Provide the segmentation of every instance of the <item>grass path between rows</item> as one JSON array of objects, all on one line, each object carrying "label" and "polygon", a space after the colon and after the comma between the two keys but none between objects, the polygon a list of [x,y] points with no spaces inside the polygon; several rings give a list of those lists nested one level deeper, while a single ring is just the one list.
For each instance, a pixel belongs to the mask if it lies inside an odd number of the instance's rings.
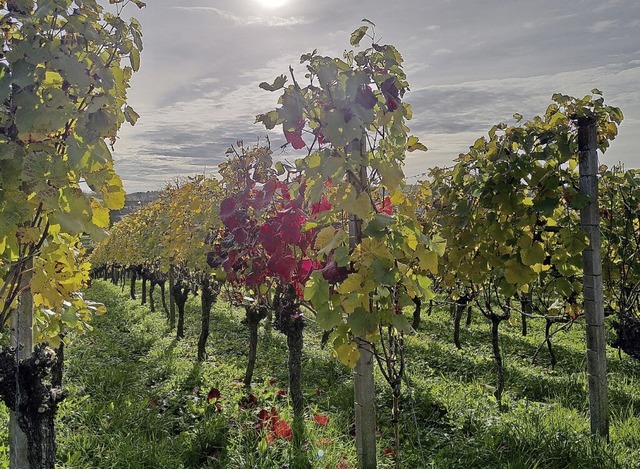
[{"label": "grass path between rows", "polygon": [[[219,300],[213,310],[207,360],[199,365],[196,360],[200,299],[194,296],[187,304],[186,338],[178,342],[167,328],[164,312],[151,313],[147,306],[127,298],[127,290],[99,280],[85,295],[106,304],[109,313],[95,320],[93,332],[77,339],[67,348],[65,384],[70,394],[60,408],[58,423],[58,467],[71,469],[126,468],[286,468],[302,458],[310,468],[354,468],[352,373],[320,346],[320,332],[310,320],[305,337],[304,365],[306,420],[306,441],[303,454],[295,454],[286,433],[274,431],[274,421],[291,422],[292,413],[287,396],[287,354],[284,336],[267,326],[261,328],[258,358],[252,390],[245,390],[239,380],[243,375],[246,361],[247,336],[240,311]],[[407,380],[403,386],[401,432],[403,468],[640,468],[640,363],[611,349],[609,355],[609,383],[612,420],[610,444],[604,444],[589,437],[584,350],[584,326],[577,324],[554,339],[558,363],[552,371],[545,351],[533,366],[530,359],[542,340],[542,324],[532,325],[528,337],[521,337],[519,324],[504,324],[501,344],[506,362],[506,411],[499,412],[493,394],[494,373],[488,324],[477,314],[470,328],[462,331],[463,350],[457,350],[452,343],[452,322],[447,310],[436,308],[431,316],[425,315],[419,332],[406,338]],[[377,375],[377,399],[379,468],[393,467],[390,409],[391,393],[383,378]],[[6,409],[0,405],[0,467],[7,467]]]}]

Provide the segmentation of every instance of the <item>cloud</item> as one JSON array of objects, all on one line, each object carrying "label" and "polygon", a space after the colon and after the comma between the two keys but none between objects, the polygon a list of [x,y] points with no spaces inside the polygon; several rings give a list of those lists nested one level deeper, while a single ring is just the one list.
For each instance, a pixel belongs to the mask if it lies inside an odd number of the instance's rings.
[{"label": "cloud", "polygon": [[475,139],[486,133],[492,125],[502,122],[513,124],[513,113],[521,113],[527,120],[544,113],[553,93],[558,92],[578,97],[586,96],[594,87],[602,90],[607,104],[620,107],[626,117],[620,127],[619,135],[602,159],[609,164],[621,161],[628,167],[639,167],[639,162],[632,147],[636,139],[636,129],[640,128],[640,91],[635,84],[640,82],[640,65],[637,60],[626,63],[614,64],[575,71],[529,77],[481,80],[445,85],[431,85],[413,89],[405,98],[412,104],[414,117],[408,124],[412,131],[430,149],[426,156],[418,155],[407,159],[407,174],[417,174],[424,171],[425,165],[448,165],[461,152],[465,152]]},{"label": "cloud", "polygon": [[452,52],[452,50],[445,48],[439,48],[441,49],[437,49],[432,52],[432,55],[436,56],[441,55],[451,54]]},{"label": "cloud", "polygon": [[[141,73],[135,73],[128,101],[142,116],[135,128],[123,127],[114,156],[128,191],[171,180],[173,175],[187,175],[215,168],[229,146],[239,138],[250,144],[269,134],[274,150],[284,142],[280,132],[269,132],[254,122],[255,115],[276,108],[279,93],[269,93],[257,88],[261,81],[270,82],[293,65],[301,85],[305,81],[298,58],[317,47],[321,55],[341,57],[351,33],[365,16],[376,23],[376,36],[383,43],[393,44],[401,51],[411,89],[405,98],[413,105],[414,117],[408,126],[431,149],[426,154],[414,153],[407,156],[407,174],[423,173],[430,166],[448,164],[496,122],[510,122],[515,111],[529,118],[544,111],[554,91],[581,97],[594,88],[602,89],[607,103],[621,107],[625,115],[619,136],[606,154],[607,161],[624,161],[628,168],[640,166],[636,151],[640,126],[640,36],[636,32],[640,19],[640,3],[636,0],[541,0],[537,2],[472,2],[452,1],[435,3],[413,0],[399,10],[396,5],[379,0],[361,3],[330,0],[319,2],[292,1],[276,15],[271,11],[264,14],[249,0],[191,0],[187,1],[155,0],[138,13],[146,34]],[[296,156],[287,149],[275,158],[292,158]]]},{"label": "cloud", "polygon": [[596,34],[606,32],[614,28],[617,22],[613,20],[604,20],[600,21],[596,21],[593,25],[589,27],[589,31]]},{"label": "cloud", "polygon": [[195,6],[187,7],[173,6],[172,9],[191,12],[199,14],[203,12],[213,13],[219,16],[225,20],[229,21],[238,26],[249,26],[254,25],[272,27],[278,27],[304,25],[310,22],[303,17],[297,17],[293,16],[289,17],[267,16],[252,15],[246,16],[237,15],[225,10],[213,7],[197,7]]},{"label": "cloud", "polygon": [[[135,127],[123,126],[114,156],[127,190],[151,190],[171,179],[171,167],[177,175],[193,175],[209,167],[209,172],[215,172],[219,163],[224,160],[226,150],[242,138],[249,146],[259,141],[266,144],[266,136],[270,135],[274,149],[285,142],[279,132],[267,132],[263,126],[255,123],[255,115],[276,108],[278,93],[269,93],[257,87],[260,81],[268,80],[286,70],[283,63],[292,63],[294,56],[286,56],[267,63],[264,67],[240,71],[235,78],[235,84],[222,84],[216,79],[197,79],[193,87],[176,94],[172,100],[165,100],[156,108],[139,109],[141,117]],[[149,179],[145,182],[142,177],[148,167]]]},{"label": "cloud", "polygon": [[624,5],[628,0],[611,0],[603,1],[601,0],[594,6],[593,11],[596,13],[601,13],[614,8],[619,7]]},{"label": "cloud", "polygon": [[[454,159],[493,125],[500,122],[513,123],[512,115],[517,112],[529,119],[544,112],[554,91],[580,97],[596,87],[603,91],[607,103],[621,107],[626,117],[620,129],[620,135],[606,154],[607,165],[622,161],[628,167],[635,167],[633,147],[634,129],[640,128],[640,90],[635,86],[640,80],[640,62],[636,61],[582,70],[521,78],[487,79],[444,85],[431,85],[414,88],[405,98],[412,105],[414,117],[408,124],[412,131],[430,150],[426,153],[408,154],[405,171],[409,177],[424,173],[429,167],[451,165]],[[268,132],[260,125],[254,123],[255,115],[276,108],[278,93],[270,93],[258,88],[257,83],[263,78],[277,75],[281,70],[280,64],[294,58],[286,56],[268,63],[265,67],[245,72],[242,78],[248,81],[233,87],[215,88],[215,81],[208,93],[173,103],[142,117],[134,128],[124,128],[124,141],[116,145],[116,157],[127,189],[134,187],[151,189],[171,179],[170,173],[185,176],[205,171],[214,172],[223,160],[225,150],[241,138],[249,145],[269,137],[275,151],[284,141],[279,131]],[[277,153],[277,159],[296,157],[288,150],[285,154]],[[149,180],[145,182],[140,177],[149,168]]]}]

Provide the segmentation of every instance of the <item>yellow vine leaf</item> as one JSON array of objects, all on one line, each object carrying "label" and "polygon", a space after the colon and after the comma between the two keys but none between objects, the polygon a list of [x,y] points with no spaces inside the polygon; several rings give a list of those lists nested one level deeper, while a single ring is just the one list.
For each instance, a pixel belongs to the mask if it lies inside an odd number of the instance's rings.
[{"label": "yellow vine leaf", "polygon": [[362,283],[363,279],[361,274],[355,272],[349,274],[347,278],[342,283],[337,290],[340,294],[348,294],[354,292],[359,292],[362,287]]},{"label": "yellow vine leaf", "polygon": [[342,344],[335,348],[334,352],[337,358],[344,364],[352,368],[355,366],[360,357],[360,353],[356,344],[352,342]]}]

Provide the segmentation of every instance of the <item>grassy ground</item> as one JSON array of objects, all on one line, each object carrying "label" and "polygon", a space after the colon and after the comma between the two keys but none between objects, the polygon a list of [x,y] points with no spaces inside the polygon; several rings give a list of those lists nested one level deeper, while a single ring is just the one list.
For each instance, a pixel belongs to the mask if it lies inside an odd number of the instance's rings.
[{"label": "grassy ground", "polygon": [[[220,301],[213,311],[207,361],[198,366],[195,360],[199,319],[199,298],[193,298],[187,303],[186,339],[177,342],[167,330],[164,312],[153,313],[109,283],[96,282],[87,295],[106,304],[110,313],[96,320],[94,333],[77,339],[67,351],[66,385],[70,393],[60,408],[58,426],[59,468],[287,468],[294,457],[305,459],[312,468],[341,468],[356,467],[352,432],[353,406],[351,373],[319,345],[320,332],[311,324],[307,329],[304,358],[306,417],[306,441],[302,455],[294,452],[289,441],[260,423],[260,411],[277,412],[282,421],[291,422],[291,411],[287,397],[286,344],[283,336],[268,327],[262,328],[254,384],[249,394],[238,381],[245,371],[247,340],[241,314]],[[541,353],[535,366],[530,360],[541,341],[542,324],[531,325],[528,337],[521,337],[518,324],[503,326],[502,343],[506,367],[505,411],[499,412],[493,394],[494,373],[488,324],[477,314],[471,327],[462,331],[463,351],[452,346],[452,320],[444,309],[425,317],[418,333],[407,338],[408,382],[403,385],[401,430],[402,468],[640,468],[640,363],[612,350],[608,358],[611,417],[611,440],[607,445],[590,438],[583,343],[584,327],[577,324],[568,332],[555,335],[557,362],[555,370],[549,369],[547,351]],[[393,458],[384,451],[393,446],[390,412],[391,393],[381,376],[377,378],[380,467],[393,467]],[[6,410],[0,405],[0,462],[7,457]],[[219,398],[206,399],[212,387],[219,391]]]}]

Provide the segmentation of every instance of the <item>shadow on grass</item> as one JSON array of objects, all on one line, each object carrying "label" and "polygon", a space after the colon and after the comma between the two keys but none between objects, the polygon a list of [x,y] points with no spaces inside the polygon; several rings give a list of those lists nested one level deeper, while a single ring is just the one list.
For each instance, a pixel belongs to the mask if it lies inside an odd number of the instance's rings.
[{"label": "shadow on grass", "polygon": [[[246,411],[241,411],[240,420],[230,423],[241,433],[233,438],[256,440],[255,429],[257,411],[262,408],[268,409],[277,408],[285,419],[290,420],[287,398],[281,391],[288,389],[287,354],[286,337],[265,324],[260,330],[256,368],[251,389],[244,389],[239,382],[244,373],[248,349],[248,332],[242,321],[244,314],[221,302],[214,305],[211,317],[211,332],[207,345],[207,359],[200,363],[195,362],[197,340],[200,324],[200,299],[191,297],[185,306],[185,338],[179,341],[162,336],[154,346],[149,340],[151,355],[144,360],[150,369],[163,369],[149,383],[154,392],[150,398],[158,407],[163,419],[170,418],[176,422],[168,435],[182,436],[189,424],[195,428],[192,446],[214,453],[200,436],[204,431],[198,430],[211,417],[190,419],[184,415],[205,411],[205,416],[213,412],[217,418],[224,412],[247,403],[250,395],[254,395],[255,401]],[[308,417],[304,424],[313,426],[313,413],[337,411],[348,416],[352,415],[353,399],[350,370],[343,366],[326,351],[320,351],[314,346],[317,342],[315,331],[309,328],[305,337],[306,344],[312,344],[303,351],[304,392]],[[288,460],[305,468],[312,455],[305,451],[297,451],[291,446]],[[336,417],[336,424],[348,431],[351,418]],[[129,320],[134,323],[145,319],[137,312],[128,311]],[[125,325],[136,331],[156,331],[157,328]],[[214,387],[221,397],[207,402],[207,396]],[[188,451],[183,456],[184,461],[201,461]],[[120,306],[124,310],[138,309],[139,305],[135,302]],[[220,413],[215,413],[216,404],[220,406]],[[245,450],[258,451],[250,445]],[[226,449],[216,451],[225,455]],[[114,313],[111,319],[119,321]],[[115,302],[114,309],[120,304]],[[227,433],[230,427],[227,421]]]},{"label": "shadow on grass", "polygon": [[[264,454],[258,447],[266,433],[257,429],[259,410],[277,408],[282,419],[292,420],[288,397],[280,392],[288,388],[286,337],[267,325],[261,326],[256,367],[252,388],[246,391],[238,380],[244,373],[248,348],[248,333],[242,322],[244,314],[220,302],[213,307],[206,362],[196,363],[200,316],[199,298],[190,297],[185,310],[185,339],[177,341],[168,331],[163,311],[154,313],[97,281],[93,291],[111,310],[95,322],[96,332],[79,340],[69,351],[69,379],[73,379],[72,394],[61,414],[60,468],[118,467],[281,467],[301,457],[316,467],[336,467],[343,453],[352,458],[353,389],[352,372],[319,346],[321,332],[311,323],[306,329],[303,363],[307,440],[306,451],[293,455],[292,445],[276,441]],[[530,327],[531,336],[521,337],[516,327],[501,327],[506,368],[508,413],[499,414],[491,395],[494,372],[488,326],[478,314],[470,330],[462,329],[463,352],[452,345],[452,322],[449,316],[436,311],[432,316],[425,316],[419,333],[407,338],[407,371],[412,386],[403,385],[401,423],[404,467],[578,467],[591,453],[599,467],[609,468],[586,437],[586,399],[583,352],[574,344],[580,330],[558,339],[555,348],[559,361],[555,372],[544,366],[546,355],[540,355],[539,365],[531,366],[530,359],[542,339],[541,328]],[[618,380],[612,387],[612,408],[631,423],[640,404],[633,384],[639,368],[620,360],[609,368]],[[383,379],[376,378],[378,424],[382,444],[391,446],[390,391]],[[331,415],[329,428],[318,428],[312,421],[316,413]],[[213,387],[219,391],[221,398],[206,399]],[[319,440],[331,441],[331,446],[320,446]],[[321,449],[325,459],[314,461]],[[613,457],[611,449],[600,453]]]}]

